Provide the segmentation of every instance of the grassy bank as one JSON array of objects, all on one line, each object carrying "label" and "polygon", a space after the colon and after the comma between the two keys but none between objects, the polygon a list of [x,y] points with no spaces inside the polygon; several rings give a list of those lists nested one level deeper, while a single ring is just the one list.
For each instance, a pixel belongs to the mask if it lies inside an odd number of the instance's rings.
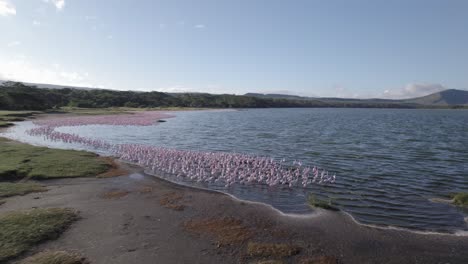
[{"label": "grassy bank", "polygon": [[3,128],[8,127],[13,125],[12,121],[13,122],[24,121],[25,117],[29,117],[39,113],[40,112],[32,111],[4,111],[0,110],[0,128]]},{"label": "grassy bank", "polygon": [[0,262],[2,263],[7,260],[15,257],[28,250],[36,244],[45,240],[57,238],[68,226],[78,218],[76,213],[72,210],[68,209],[52,208],[47,209],[35,209],[30,211],[18,212],[12,212],[0,217]]},{"label": "grassy bank", "polygon": [[48,190],[43,186],[37,183],[31,182],[20,182],[16,183],[4,182],[0,182],[0,198],[11,197],[11,196],[22,195],[35,192],[43,192]]},{"label": "grassy bank", "polygon": [[97,155],[92,153],[81,151],[52,149],[43,147],[37,147],[12,141],[4,138],[0,138],[0,161],[0,181],[11,180],[17,180],[26,178],[33,179],[45,179],[58,178],[95,176],[108,170],[110,165],[104,159],[99,159]]}]

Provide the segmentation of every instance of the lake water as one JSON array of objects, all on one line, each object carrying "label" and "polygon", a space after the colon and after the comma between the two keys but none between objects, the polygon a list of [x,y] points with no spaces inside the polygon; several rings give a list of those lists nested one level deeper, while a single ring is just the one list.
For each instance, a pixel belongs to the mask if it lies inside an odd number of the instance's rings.
[{"label": "lake water", "polygon": [[[306,165],[317,165],[337,174],[337,183],[322,186],[316,185],[305,188],[270,187],[258,185],[235,185],[230,187],[201,185],[196,183],[183,182],[190,185],[224,191],[242,199],[267,203],[286,213],[308,213],[307,196],[312,193],[321,198],[332,202],[362,223],[383,226],[392,226],[425,231],[452,232],[468,229],[465,219],[468,211],[447,204],[430,202],[431,198],[445,196],[450,193],[468,191],[468,110],[322,109],[253,109],[237,111],[200,111],[176,113],[176,117],[154,126],[144,127],[121,127],[97,125],[76,127],[60,127],[58,131],[78,134],[82,136],[102,139],[112,143],[137,143],[189,150],[235,152],[301,161]],[[34,125],[30,122],[22,122],[11,129],[8,136],[32,143],[64,148],[85,148],[78,145],[46,141],[42,139],[25,135],[24,131]],[[170,175],[164,175],[170,180],[176,180]]]}]

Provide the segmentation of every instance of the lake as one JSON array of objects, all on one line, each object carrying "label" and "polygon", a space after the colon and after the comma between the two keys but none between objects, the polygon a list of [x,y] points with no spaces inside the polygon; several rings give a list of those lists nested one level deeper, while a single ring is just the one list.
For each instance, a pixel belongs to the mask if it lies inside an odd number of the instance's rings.
[{"label": "lake", "polygon": [[[468,111],[464,110],[353,109],[257,109],[233,111],[207,111],[175,112],[176,118],[166,118],[167,122],[145,127],[94,125],[74,127],[58,127],[57,131],[76,134],[86,137],[101,139],[111,143],[134,143],[188,150],[241,153],[271,157],[277,159],[296,160],[311,166],[316,165],[338,175],[335,184],[315,185],[304,188],[270,187],[263,185],[235,185],[228,187],[179,180],[171,175],[162,175],[166,179],[197,187],[213,189],[229,193],[241,199],[266,203],[285,213],[305,214],[312,211],[307,204],[309,194],[331,202],[350,214],[360,223],[381,226],[391,226],[423,231],[452,232],[459,230],[468,230],[467,224],[464,219],[468,214],[467,210],[442,203],[431,202],[430,198],[443,197],[455,192],[468,192]],[[53,142],[24,134],[26,130],[34,126],[30,121],[18,123],[6,133],[8,137],[35,144],[56,147],[94,150],[82,145]]]}]

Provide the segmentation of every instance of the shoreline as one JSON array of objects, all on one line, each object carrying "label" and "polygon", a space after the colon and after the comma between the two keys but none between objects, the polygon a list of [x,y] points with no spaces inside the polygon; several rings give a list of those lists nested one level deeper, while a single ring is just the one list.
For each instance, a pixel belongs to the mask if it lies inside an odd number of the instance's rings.
[{"label": "shoreline", "polygon": [[[77,150],[83,150],[94,153],[102,157],[107,157],[132,166],[137,166],[141,169],[141,173],[172,184],[183,187],[226,195],[232,198],[233,200],[267,207],[279,214],[277,215],[295,218],[306,218],[319,217],[321,214],[334,213],[320,208],[313,208],[311,213],[298,214],[290,213],[286,213],[269,204],[261,202],[246,200],[224,191],[194,186],[188,184],[178,183],[151,173],[146,172],[144,168],[137,164],[121,160],[114,156],[111,155],[107,156],[102,154],[105,152],[97,152],[86,149],[74,149]],[[361,223],[350,213],[340,209],[339,213],[353,221],[356,225],[366,227],[384,230],[394,230],[426,235],[462,236],[468,236],[468,230],[459,229],[453,230],[453,233],[446,232],[428,231],[420,230],[388,225],[378,225]],[[83,116],[82,114],[73,112],[69,113],[57,112],[59,113],[47,113],[37,114],[25,120],[29,121],[54,118],[58,116],[66,117]],[[186,110],[166,110],[162,109],[157,111],[165,112],[171,115],[172,112],[199,111],[239,111],[235,109],[208,109]],[[20,141],[19,139],[7,138],[10,140],[15,141],[34,146],[44,147],[43,145]],[[7,127],[3,128],[0,128],[0,133],[1,133],[11,128],[12,127]],[[119,114],[132,114],[139,111],[131,111],[129,112],[123,112]],[[55,148],[46,146],[45,147],[54,149]],[[172,116],[168,118],[173,118],[177,116]],[[66,150],[71,148],[62,148]],[[436,200],[439,198],[432,198]],[[468,224],[465,218],[465,222]]]},{"label": "shoreline", "polygon": [[336,211],[332,211],[320,208],[316,208],[312,207],[313,213],[301,214],[285,213],[271,205],[266,203],[247,200],[239,198],[232,194],[226,192],[193,186],[177,183],[163,178],[156,175],[145,172],[143,167],[136,164],[131,163],[118,159],[119,162],[132,165],[133,166],[137,166],[142,169],[141,173],[154,178],[159,181],[167,182],[176,186],[185,188],[223,195],[230,197],[234,201],[241,202],[258,206],[263,206],[277,213],[281,217],[299,218],[308,219],[316,218],[321,216],[324,214],[339,214],[343,217],[349,218],[351,220],[358,226],[366,227],[384,230],[393,230],[412,233],[422,235],[430,235],[453,236],[461,237],[468,236],[468,230],[454,230],[454,233],[448,233],[432,231],[413,230],[411,229],[388,225],[389,226],[383,226],[361,223],[352,216],[352,214],[342,210]]}]

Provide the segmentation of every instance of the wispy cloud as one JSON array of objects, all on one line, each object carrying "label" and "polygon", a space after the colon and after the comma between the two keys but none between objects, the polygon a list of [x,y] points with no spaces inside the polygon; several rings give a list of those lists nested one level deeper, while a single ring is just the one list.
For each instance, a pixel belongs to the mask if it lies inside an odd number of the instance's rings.
[{"label": "wispy cloud", "polygon": [[411,83],[402,88],[396,89],[389,89],[384,91],[383,96],[384,98],[393,99],[401,99],[417,97],[424,96],[433,93],[441,91],[448,89],[441,84],[419,83]]},{"label": "wispy cloud", "polygon": [[61,10],[65,7],[65,0],[42,0],[46,3],[49,3],[54,5],[56,8],[56,9],[60,11]]},{"label": "wispy cloud", "polygon": [[113,39],[113,35],[107,35],[107,37],[105,38],[109,39]]},{"label": "wispy cloud", "polygon": [[207,27],[203,24],[198,24],[194,26],[196,29],[203,29]]},{"label": "wispy cloud", "polygon": [[46,65],[38,65],[31,62],[24,56],[18,56],[18,57],[9,61],[0,61],[0,78],[4,80],[19,81],[24,82],[37,83],[52,84],[70,86],[105,88],[103,85],[97,85],[91,81],[87,72],[82,72],[66,70],[60,64]]},{"label": "wispy cloud", "polygon": [[6,45],[9,47],[15,47],[21,45],[21,42],[19,41],[14,41],[10,42]]},{"label": "wispy cloud", "polygon": [[35,26],[39,26],[41,24],[40,21],[36,20],[33,20],[32,24]]},{"label": "wispy cloud", "polygon": [[9,1],[5,0],[0,0],[0,16],[7,16],[16,15],[16,10],[15,6],[10,3]]}]

